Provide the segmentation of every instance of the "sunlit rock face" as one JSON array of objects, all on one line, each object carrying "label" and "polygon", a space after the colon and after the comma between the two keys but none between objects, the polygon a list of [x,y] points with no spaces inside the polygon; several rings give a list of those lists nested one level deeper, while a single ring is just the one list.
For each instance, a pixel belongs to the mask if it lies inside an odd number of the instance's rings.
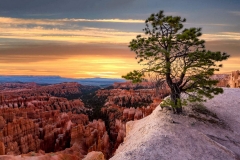
[{"label": "sunlit rock face", "polygon": [[133,84],[129,82],[124,83],[115,83],[112,88],[99,90],[96,93],[97,96],[101,97],[105,96],[106,98],[105,107],[101,108],[102,114],[106,115],[108,124],[110,129],[110,138],[114,144],[112,147],[112,152],[113,154],[118,147],[123,141],[126,134],[126,122],[131,121],[138,120],[143,118],[151,114],[156,107],[161,102],[163,97],[169,94],[169,90],[165,85],[165,89],[160,90],[157,92],[153,87],[151,83]]},{"label": "sunlit rock face", "polygon": [[106,96],[107,98],[106,105],[112,105],[114,104],[119,106],[128,107],[139,107],[146,106],[151,103],[156,99],[161,99],[170,93],[169,92],[169,91],[166,87],[166,89],[158,91],[157,94],[155,89],[142,89],[134,90],[130,89],[130,90],[121,89],[101,90],[97,91],[97,96],[101,97],[102,96]]},{"label": "sunlit rock face", "polygon": [[38,139],[39,133],[39,126],[32,121],[32,120],[21,118],[17,119],[14,119],[13,122],[8,123],[0,132],[0,136],[1,142],[3,142],[5,146],[5,152],[8,153],[18,154],[23,153],[27,153],[30,151],[38,151],[40,148],[40,140]]},{"label": "sunlit rock face", "polygon": [[5,84],[1,84],[0,109],[0,154],[13,154],[11,155],[25,154],[31,152],[37,152],[41,150],[47,153],[61,151],[70,146],[71,131],[72,125],[79,124],[88,124],[88,116],[82,113],[86,113],[89,109],[85,108],[83,102],[79,99],[69,100],[65,98],[52,96],[52,94],[59,95],[66,95],[80,93],[79,90],[80,85],[76,83],[69,83],[47,86],[39,86],[34,83],[9,83]]},{"label": "sunlit rock face", "polygon": [[217,83],[218,88],[219,87],[228,87],[229,85],[230,75],[228,74],[216,74],[212,76],[211,75],[211,79],[216,80],[220,81]]},{"label": "sunlit rock face", "polygon": [[101,152],[106,159],[110,158],[118,147],[123,141],[126,135],[126,122],[141,119],[151,114],[154,109],[161,101],[161,96],[168,94],[168,90],[162,90],[158,93],[147,83],[143,83],[143,86],[129,83],[117,84],[118,88],[106,89],[101,89],[96,92],[96,97],[105,99],[105,106],[101,106],[100,112],[99,112],[101,119],[93,120],[89,121],[88,113],[93,111],[86,107],[82,100],[77,97],[77,99],[73,99],[74,96],[81,95],[83,90],[87,93],[93,88],[82,86],[76,83],[68,83],[45,86],[39,86],[33,83],[28,85],[14,84],[15,85],[8,84],[4,86],[5,88],[0,93],[0,155],[23,155],[30,156],[33,154],[47,159],[47,156],[65,157],[75,159],[83,159],[89,153],[93,151]]},{"label": "sunlit rock face", "polygon": [[68,114],[64,113],[60,113],[55,111],[51,111],[50,114],[41,114],[41,119],[34,120],[22,117],[15,118],[12,122],[7,123],[4,127],[0,132],[0,141],[4,143],[5,149],[5,154],[23,154],[27,153],[31,151],[38,152],[40,149],[46,152],[52,152],[61,150],[65,149],[70,137],[70,131],[72,123],[70,118]]},{"label": "sunlit rock face", "polygon": [[240,88],[240,72],[238,69],[237,71],[233,71],[229,74],[218,74],[214,75],[211,77],[212,79],[217,80],[219,81],[217,85],[219,87],[227,87],[236,88]]},{"label": "sunlit rock face", "polygon": [[73,127],[72,126],[71,135],[71,145],[78,144],[82,150],[82,153],[83,155],[89,152],[94,151],[100,151],[106,156],[104,157],[109,157],[110,155],[110,145],[109,136],[106,130],[105,123],[101,120],[97,120],[99,121],[94,120],[93,122],[88,122],[90,123],[84,126],[83,124],[78,124],[77,126]]},{"label": "sunlit rock face", "polygon": [[[123,142],[127,134],[125,130],[130,130],[131,126],[126,126],[126,122],[140,120],[149,116],[161,102],[164,97],[169,94],[169,89],[166,85],[156,91],[154,84],[146,82],[138,84],[133,84],[130,82],[116,83],[110,87],[96,91],[95,98],[103,99],[104,106],[100,106],[98,119],[92,120],[91,113],[95,108],[86,108],[84,102],[80,98],[83,91],[87,93],[95,87],[82,86],[76,83],[66,83],[54,85],[40,86],[34,83],[28,83],[24,84],[14,83],[0,84],[0,155],[23,155],[31,158],[33,154],[42,158],[48,159],[49,157],[75,159],[83,159],[89,153],[98,158],[110,158],[117,149]],[[214,75],[213,79],[221,80],[217,86],[225,86],[237,83],[239,72],[233,72],[232,75]],[[228,82],[232,77],[232,83]],[[95,107],[99,107],[97,102]]]},{"label": "sunlit rock face", "polygon": [[101,152],[97,152],[93,151],[94,152],[90,152],[83,160],[105,160],[104,156]]},{"label": "sunlit rock face", "polygon": [[231,88],[240,88],[240,71],[233,71],[230,76],[230,79],[229,83]]}]

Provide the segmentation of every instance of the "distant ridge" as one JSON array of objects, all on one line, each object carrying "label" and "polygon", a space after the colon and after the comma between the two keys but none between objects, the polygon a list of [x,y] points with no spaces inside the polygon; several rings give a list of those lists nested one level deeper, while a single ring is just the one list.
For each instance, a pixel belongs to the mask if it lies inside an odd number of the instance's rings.
[{"label": "distant ridge", "polygon": [[24,76],[6,76],[0,75],[0,83],[9,82],[24,82],[22,83],[29,82],[34,82],[38,84],[53,84],[67,82],[77,82],[83,85],[87,85],[100,86],[102,87],[111,85],[115,82],[125,82],[125,80],[124,79],[120,79],[102,78],[96,77],[98,78],[84,78],[80,79],[70,78],[66,78],[58,76],[34,76],[30,75]]}]

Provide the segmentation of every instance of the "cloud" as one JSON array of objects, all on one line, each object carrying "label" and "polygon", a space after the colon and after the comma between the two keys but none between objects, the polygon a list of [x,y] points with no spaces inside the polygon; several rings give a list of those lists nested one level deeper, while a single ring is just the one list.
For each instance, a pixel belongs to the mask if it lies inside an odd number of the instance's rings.
[{"label": "cloud", "polygon": [[63,21],[62,23],[60,20],[44,19],[28,19],[18,18],[4,17],[0,17],[0,25],[7,24],[11,26],[12,25],[23,25],[27,24],[42,25],[63,25]]},{"label": "cloud", "polygon": [[78,23],[84,22],[111,23],[138,23],[143,22],[142,20],[124,19],[24,19],[18,18],[0,17],[0,40],[4,38],[7,39],[32,40],[36,40],[58,42],[83,43],[128,43],[132,39],[140,33],[123,31],[111,28],[106,28],[90,27],[84,26]]},{"label": "cloud", "polygon": [[145,22],[144,20],[130,19],[61,19],[57,21],[70,22],[103,22],[118,23],[141,23],[141,24]]},{"label": "cloud", "polygon": [[[93,72],[89,71],[87,72],[83,72],[86,74],[92,77],[110,77],[118,75],[118,72],[104,72],[98,71],[100,72]],[[79,74],[83,74],[81,72]],[[75,73],[77,74],[79,73]]]},{"label": "cloud", "polygon": [[[66,46],[61,48],[61,49],[65,48],[65,50],[60,53],[52,53],[51,50],[46,53],[39,55],[33,51],[30,53],[25,55],[23,50],[21,50],[17,53],[13,55],[1,55],[0,67],[0,71],[1,75],[55,75],[59,75],[65,77],[71,77],[75,78],[86,77],[96,77],[119,78],[128,71],[138,66],[134,58],[134,53],[129,57],[127,50],[119,50],[117,49],[113,50],[97,48],[94,49],[94,45],[88,50],[93,52],[83,53],[79,50],[75,51],[78,53],[72,53],[68,47],[74,47],[72,46]],[[39,48],[41,52],[45,52],[44,48]],[[96,63],[101,62],[103,63]],[[98,59],[98,61],[95,60]]]},{"label": "cloud", "polygon": [[237,58],[239,62],[240,56],[240,40],[218,40],[216,41],[207,41],[206,44],[206,48],[212,51],[219,51],[228,53],[231,57],[232,58]]},{"label": "cloud", "polygon": [[[123,44],[68,44],[64,43],[54,44],[56,43],[50,44],[26,44],[13,46],[15,45],[13,42],[12,47],[5,48],[1,47],[0,50],[0,63],[5,63],[9,64],[14,63],[20,63],[25,64],[33,62],[50,61],[65,59],[71,59],[71,63],[77,63],[81,64],[87,60],[92,62],[96,64],[106,64],[109,62],[111,63],[108,58],[112,58],[127,59],[134,59],[134,52],[131,52],[127,45]],[[119,64],[124,62],[122,60],[114,61],[114,62]],[[91,57],[102,58],[101,62]]]},{"label": "cloud", "polygon": [[39,26],[37,27],[32,28],[16,27],[0,27],[1,32],[0,34],[0,38],[16,39],[29,40],[37,40],[59,42],[80,43],[127,43],[132,39],[136,37],[139,33],[133,32],[128,32],[120,31],[112,29],[104,28],[105,29],[99,28],[92,28],[84,27],[81,29],[71,30],[73,29],[63,29],[55,28],[49,29]]},{"label": "cloud", "polygon": [[[134,52],[131,52],[127,45],[121,44],[122,45],[116,44],[68,44],[62,43],[60,44],[48,44],[28,45],[18,46],[14,48],[0,48],[0,73],[3,75],[59,75],[65,77],[72,77],[76,78],[85,77],[99,77],[118,78],[132,70],[142,68],[137,63]],[[223,40],[219,41],[206,41],[206,48],[213,51],[219,51],[226,52],[231,55],[230,59],[224,63],[224,68],[220,72],[225,72],[234,70],[239,67],[239,60],[240,56],[239,52],[240,44],[237,40]]]},{"label": "cloud", "polygon": [[[102,0],[99,2],[100,1],[90,0],[71,0],[71,2],[70,2],[67,0],[52,0],[50,3],[49,0],[41,0],[41,2],[29,0],[21,0],[23,1],[16,0],[12,0],[10,1],[0,1],[1,7],[3,9],[8,10],[12,10],[17,8],[14,8],[18,6],[18,9],[21,10],[28,9],[28,7],[33,7],[36,9],[43,9],[41,10],[52,8],[50,9],[55,9],[61,7],[65,7],[66,11],[68,9],[72,9],[69,7],[74,7],[74,9],[81,8],[85,8],[91,5],[95,8],[96,7],[103,7],[104,10],[106,8],[104,7],[107,3],[110,6],[117,8],[118,6],[127,5],[133,1],[135,0],[121,0],[123,1],[115,0]],[[100,6],[95,6],[98,5]]]},{"label": "cloud", "polygon": [[[143,33],[131,31],[125,31],[112,28],[86,27],[82,24],[83,22],[105,23],[114,23],[137,24],[141,24],[145,21],[141,20],[131,19],[26,19],[18,18],[0,17],[0,39],[9,39],[16,40],[16,39],[25,41],[30,40],[40,41],[57,42],[82,43],[107,43],[126,44],[138,35]],[[239,40],[240,38],[239,33],[233,32],[220,32],[213,34],[203,34],[203,38],[207,40],[222,40],[226,39],[233,40]],[[231,26],[228,24],[214,24],[201,24],[199,25],[220,26]]]},{"label": "cloud", "polygon": [[[2,31],[0,34],[0,38],[31,40],[54,41],[60,42],[89,43],[127,43],[137,35],[142,33],[130,32],[109,28],[88,27],[81,24],[82,22],[107,23],[125,23],[127,24],[132,23],[136,24],[140,23],[141,24],[145,21],[134,19],[65,19],[26,19],[18,18],[0,17],[0,30]],[[220,32],[216,34],[203,34],[204,39],[210,40],[214,40],[229,39],[239,40],[239,33],[229,32]],[[199,24],[197,25],[220,26],[231,26],[231,24],[205,23],[207,24]],[[186,24],[191,24],[190,22]]]},{"label": "cloud", "polygon": [[230,13],[236,15],[236,16],[240,16],[240,11],[230,11]]},{"label": "cloud", "polygon": [[203,34],[201,38],[209,41],[224,40],[240,40],[240,33],[236,32],[218,32],[220,33],[212,34]]},{"label": "cloud", "polygon": [[4,17],[0,17],[0,24],[20,25],[28,24],[39,25],[67,25],[67,23],[82,22],[99,22],[116,23],[142,23],[146,22],[144,20],[134,19],[117,19],[119,18],[113,19],[78,19],[74,18],[68,19],[69,18],[57,19],[34,19],[18,18]]},{"label": "cloud", "polygon": [[189,25],[200,26],[235,26],[233,24],[229,24],[219,23],[184,23],[188,25],[191,24]]}]

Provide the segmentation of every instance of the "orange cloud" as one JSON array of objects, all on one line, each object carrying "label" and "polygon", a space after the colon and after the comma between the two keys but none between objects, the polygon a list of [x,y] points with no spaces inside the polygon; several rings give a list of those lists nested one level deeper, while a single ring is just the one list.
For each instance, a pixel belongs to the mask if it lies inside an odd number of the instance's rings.
[{"label": "orange cloud", "polygon": [[65,22],[98,22],[123,23],[142,23],[146,22],[144,20],[132,19],[117,19],[119,18],[113,19],[77,19],[73,18],[69,19],[66,18],[62,19],[28,19],[18,18],[4,17],[0,17],[0,23],[3,24],[28,24],[45,25],[62,25],[67,23]]},{"label": "orange cloud", "polygon": [[[32,63],[25,64],[25,65],[17,63],[9,65],[5,64],[0,64],[1,70],[0,68],[1,75],[59,75],[64,77],[79,78],[97,77],[112,78],[121,78],[121,75],[125,74],[126,70],[130,71],[133,67],[132,65],[125,65],[124,70],[124,72],[121,67],[119,69],[118,65],[120,64],[103,65],[105,64],[98,65],[100,64],[84,63],[81,64],[77,63],[69,63],[69,60],[54,60],[56,61],[51,61]],[[137,65],[134,67],[137,68]]]},{"label": "orange cloud", "polygon": [[43,25],[62,25],[65,23],[60,21],[59,20],[45,19],[26,19],[18,18],[4,17],[0,17],[0,25],[21,25],[28,24]]},{"label": "orange cloud", "polygon": [[240,40],[240,33],[236,32],[218,32],[220,33],[212,34],[203,34],[201,38],[202,39],[208,40],[209,41],[224,40]]},{"label": "orange cloud", "polygon": [[57,21],[70,22],[103,22],[118,23],[142,23],[146,22],[144,20],[128,19],[62,19]]},{"label": "orange cloud", "polygon": [[[92,77],[118,78],[132,70],[142,68],[137,63],[134,52],[130,52],[127,46],[129,42],[139,34],[143,34],[144,33],[122,31],[117,29],[105,28],[80,27],[77,29],[68,23],[82,22],[121,23],[142,23],[144,22],[141,20],[104,19],[95,19],[91,20],[87,19],[25,19],[0,17],[0,39],[3,38],[14,41],[18,40],[26,42],[25,44],[19,47],[17,42],[15,42],[16,46],[9,44],[5,45],[5,40],[0,42],[0,74],[5,75],[59,75],[65,77],[77,78]],[[240,34],[233,32],[222,32],[218,34],[205,34],[200,38],[207,40],[207,45],[211,49],[225,51],[234,56],[224,63],[224,67],[220,72],[228,72],[234,70],[239,69],[239,44],[237,40],[240,40]],[[31,47],[32,42],[37,42],[38,45],[32,45]],[[29,27],[28,24],[34,24],[34,27]],[[50,42],[58,42],[53,44],[47,44]],[[47,27],[44,25],[49,25],[52,27]],[[232,40],[233,42],[225,40]]]},{"label": "orange cloud", "polygon": [[81,43],[127,43],[132,39],[136,37],[139,33],[133,32],[124,32],[112,29],[87,28],[84,28],[80,30],[76,30],[66,29],[64,30],[56,28],[50,29],[46,29],[42,27],[26,28],[22,28],[18,27],[16,28],[12,27],[8,28],[4,28],[0,27],[1,32],[0,34],[0,38],[18,39],[27,40],[34,40],[53,41],[60,42]]},{"label": "orange cloud", "polygon": [[[96,77],[113,78],[121,78],[121,76],[125,74],[129,71],[133,69],[137,69],[140,67],[137,63],[134,58],[134,53],[131,53],[129,56],[125,53],[130,51],[116,48],[112,50],[112,54],[102,54],[109,51],[103,49],[99,49],[99,52],[86,54],[88,53],[73,54],[71,53],[65,55],[64,57],[62,54],[60,59],[57,58],[57,54],[55,59],[48,59],[49,56],[47,54],[51,55],[51,53],[46,54],[46,58],[39,61],[32,61],[24,62],[20,60],[16,61],[11,61],[11,58],[15,57],[8,57],[9,61],[5,61],[0,63],[0,71],[1,75],[59,75],[63,77],[80,78]],[[38,58],[38,55],[32,55],[32,58]],[[31,55],[26,55],[25,54],[26,58]],[[120,56],[125,55],[126,56]]]},{"label": "orange cloud", "polygon": [[[74,27],[74,23],[79,22],[99,22],[106,23],[104,22],[119,23],[144,23],[144,20],[124,19],[24,19],[18,18],[0,17],[0,38],[16,39],[25,40],[34,40],[49,41],[58,42],[81,43],[127,43],[140,34],[144,35],[143,33],[137,32],[130,32],[109,28],[97,28],[85,27],[77,25],[78,28]],[[240,34],[235,32],[219,32],[221,33],[209,34],[204,34],[201,38],[209,41],[216,40],[240,40]],[[216,25],[225,25],[223,24],[213,24]],[[44,25],[50,25],[50,28]],[[28,25],[33,25],[31,27]]]}]

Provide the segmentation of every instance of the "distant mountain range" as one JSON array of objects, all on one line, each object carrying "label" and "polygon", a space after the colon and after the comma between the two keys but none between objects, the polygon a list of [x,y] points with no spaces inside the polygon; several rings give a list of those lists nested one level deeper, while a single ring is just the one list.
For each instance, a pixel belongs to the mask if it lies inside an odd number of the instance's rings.
[{"label": "distant mountain range", "polygon": [[1,76],[0,74],[0,83],[7,82],[24,82],[22,83],[29,82],[35,82],[35,83],[44,85],[47,84],[53,84],[67,82],[78,82],[79,84],[86,85],[90,85],[103,87],[111,85],[115,82],[123,82],[127,81],[123,79],[119,79],[101,78],[85,78],[81,79],[69,78],[65,78],[58,76]]}]

